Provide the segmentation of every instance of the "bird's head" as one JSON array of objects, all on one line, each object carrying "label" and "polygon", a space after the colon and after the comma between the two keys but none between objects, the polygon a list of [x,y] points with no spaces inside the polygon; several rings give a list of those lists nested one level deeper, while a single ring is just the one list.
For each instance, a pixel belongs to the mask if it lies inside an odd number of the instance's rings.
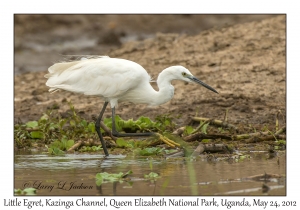
[{"label": "bird's head", "polygon": [[187,82],[191,82],[199,84],[216,93],[218,93],[215,89],[206,84],[194,76],[192,74],[189,70],[182,66],[174,66],[167,68],[169,69],[169,73],[171,74],[173,78],[172,79],[185,81]]}]

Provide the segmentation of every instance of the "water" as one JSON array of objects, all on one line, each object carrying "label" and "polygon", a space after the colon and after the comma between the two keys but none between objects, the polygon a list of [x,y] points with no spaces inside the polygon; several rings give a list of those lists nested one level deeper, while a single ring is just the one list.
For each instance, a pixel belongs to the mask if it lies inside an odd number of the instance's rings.
[{"label": "water", "polygon": [[[68,154],[64,156],[51,156],[39,153],[35,154],[15,154],[15,166],[14,189],[23,189],[27,187],[34,187],[38,189],[37,195],[78,195],[82,196],[89,195],[131,195],[140,196],[169,195],[282,195],[286,195],[286,156],[285,152],[279,152],[276,157],[270,158],[266,152],[251,152],[251,158],[247,158],[241,161],[221,159],[210,161],[200,156],[195,159],[179,158],[167,159],[163,158],[135,157],[120,155],[110,155],[107,159],[99,154]],[[101,172],[116,173],[122,172],[125,173],[130,170],[134,171],[124,182],[104,183],[100,186],[96,186],[96,174]],[[155,180],[148,180],[144,178],[144,174],[148,174],[152,171],[157,173],[161,176]],[[268,173],[273,176],[260,180],[256,181],[252,176]],[[265,184],[269,190],[263,190],[263,184]]]}]

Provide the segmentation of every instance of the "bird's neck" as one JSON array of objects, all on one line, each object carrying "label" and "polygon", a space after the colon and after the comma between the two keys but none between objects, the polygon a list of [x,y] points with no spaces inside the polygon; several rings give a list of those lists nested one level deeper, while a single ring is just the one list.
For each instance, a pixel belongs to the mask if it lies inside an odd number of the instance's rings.
[{"label": "bird's neck", "polygon": [[174,92],[174,87],[170,84],[167,86],[166,86],[159,88],[159,92],[158,90],[154,95],[153,93],[153,101],[155,101],[155,105],[160,105],[165,103],[169,101],[173,98]]},{"label": "bird's neck", "polygon": [[[124,94],[125,95],[118,100],[122,101],[129,101],[135,103],[143,103],[154,106],[163,104],[171,100],[174,94],[174,88],[171,84],[171,80],[175,79],[173,75],[170,75],[170,71],[169,73],[166,68],[165,70],[160,73],[157,80],[157,83],[159,90],[157,91],[149,84],[145,86],[139,87],[141,88],[136,88]],[[111,101],[111,105],[113,108],[116,104],[112,104],[113,100],[109,100]]]},{"label": "bird's neck", "polygon": [[174,88],[171,82],[174,78],[170,74],[168,70],[170,69],[168,68],[167,68],[160,73],[157,80],[157,84],[159,89],[156,95],[155,95],[157,103],[158,104],[162,104],[167,102],[172,99],[172,98],[174,95]]}]

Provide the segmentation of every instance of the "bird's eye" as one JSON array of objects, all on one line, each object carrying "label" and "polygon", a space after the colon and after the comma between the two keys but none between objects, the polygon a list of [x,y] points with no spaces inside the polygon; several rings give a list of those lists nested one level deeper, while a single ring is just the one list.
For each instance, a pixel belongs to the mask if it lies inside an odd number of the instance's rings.
[{"label": "bird's eye", "polygon": [[184,76],[188,75],[184,72],[182,72],[182,75]]}]

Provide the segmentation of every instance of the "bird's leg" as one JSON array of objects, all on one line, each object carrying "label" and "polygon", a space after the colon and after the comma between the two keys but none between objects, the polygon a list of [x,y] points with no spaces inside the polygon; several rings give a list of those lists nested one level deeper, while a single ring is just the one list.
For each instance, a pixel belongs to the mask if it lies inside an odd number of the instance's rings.
[{"label": "bird's leg", "polygon": [[115,122],[115,107],[113,107],[112,110],[112,135],[118,137],[119,137],[119,133],[116,129]]},{"label": "bird's leg", "polygon": [[112,110],[112,135],[116,137],[123,137],[138,136],[150,136],[154,134],[155,133],[149,133],[151,132],[145,133],[120,133],[116,130],[115,121],[115,107],[113,107]]},{"label": "bird's leg", "polygon": [[97,120],[95,124],[95,128],[97,132],[101,142],[102,146],[103,149],[106,156],[109,156],[108,150],[107,149],[102,135],[100,129],[100,123],[105,110],[108,104],[108,102],[105,102]]}]

